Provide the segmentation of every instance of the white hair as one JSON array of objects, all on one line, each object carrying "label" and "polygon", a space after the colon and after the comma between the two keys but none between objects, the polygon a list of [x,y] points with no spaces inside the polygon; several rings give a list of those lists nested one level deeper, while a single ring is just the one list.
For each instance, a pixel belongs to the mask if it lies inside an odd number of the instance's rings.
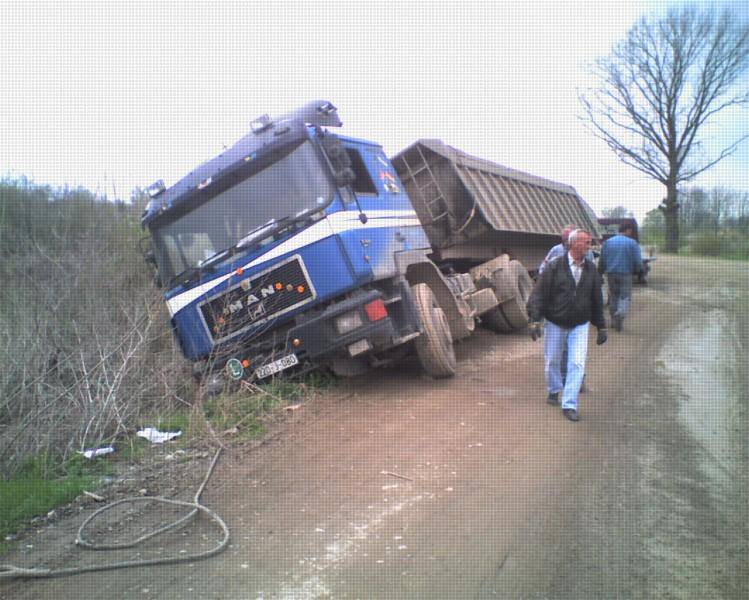
[{"label": "white hair", "polygon": [[571,244],[577,240],[580,236],[585,235],[586,235],[590,237],[590,233],[582,229],[576,229],[571,232],[570,233],[568,240],[569,244]]}]

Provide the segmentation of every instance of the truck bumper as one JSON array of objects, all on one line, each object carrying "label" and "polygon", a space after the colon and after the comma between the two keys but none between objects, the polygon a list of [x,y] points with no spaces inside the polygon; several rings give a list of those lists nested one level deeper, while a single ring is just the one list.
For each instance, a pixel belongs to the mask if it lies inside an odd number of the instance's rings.
[{"label": "truck bumper", "polygon": [[[223,360],[214,362],[212,372],[222,368],[232,359],[237,359],[244,367],[242,378],[257,377],[257,369],[292,354],[296,355],[299,363],[293,370],[303,370],[322,365],[339,358],[351,358],[372,351],[385,350],[403,341],[392,318],[382,302],[382,292],[371,291],[359,296],[334,303],[315,314],[305,313],[303,321],[283,330],[271,332],[246,344],[223,356]],[[338,319],[345,315],[356,320],[355,313],[361,324],[343,333],[339,330]],[[205,376],[205,364],[196,368]],[[413,324],[414,330],[418,332],[418,325]]]},{"label": "truck bumper", "polygon": [[[381,299],[381,292],[373,291],[358,297],[329,306],[320,314],[292,328],[289,332],[289,350],[295,352],[300,359],[305,358],[314,362],[339,356],[350,356],[349,347],[362,340],[368,340],[372,349],[382,349],[390,346],[392,341],[397,335],[391,318],[387,315],[376,320],[370,320],[364,307]],[[358,314],[362,324],[354,329],[345,333],[340,333],[336,324],[338,318],[353,311]]]}]

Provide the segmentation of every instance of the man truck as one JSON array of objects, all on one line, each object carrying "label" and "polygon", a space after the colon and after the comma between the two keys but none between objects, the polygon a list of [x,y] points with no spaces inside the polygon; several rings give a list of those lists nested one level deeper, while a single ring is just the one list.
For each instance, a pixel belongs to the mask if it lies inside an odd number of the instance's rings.
[{"label": "man truck", "polygon": [[343,376],[354,375],[415,352],[422,369],[433,378],[451,377],[457,371],[453,343],[470,335],[478,322],[497,332],[510,332],[527,326],[526,302],[532,288],[532,276],[565,225],[573,222],[597,235],[595,215],[573,188],[468,155],[437,140],[419,140],[390,159],[379,144],[334,133],[342,125],[335,105],[319,100],[278,118],[257,118],[245,137],[168,188],[160,181],[148,188],[150,198],[141,223],[150,233],[151,246],[145,255],[157,270],[176,339],[185,357],[194,363],[194,374],[261,380],[281,372],[297,372],[321,367]]}]

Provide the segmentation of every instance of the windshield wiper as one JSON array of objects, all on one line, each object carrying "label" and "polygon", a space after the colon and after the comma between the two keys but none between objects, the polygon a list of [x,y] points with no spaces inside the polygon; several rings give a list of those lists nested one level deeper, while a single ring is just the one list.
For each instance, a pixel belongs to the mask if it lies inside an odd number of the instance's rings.
[{"label": "windshield wiper", "polygon": [[290,216],[286,216],[278,220],[274,218],[251,231],[238,241],[234,246],[235,249],[240,250],[259,242],[278,231],[281,225],[285,223],[289,220]]},{"label": "windshield wiper", "polygon": [[273,218],[252,230],[233,245],[215,253],[195,266],[187,268],[171,279],[169,287],[179,281],[186,284],[199,277],[204,272],[213,272],[215,265],[234,255],[239,251],[255,245],[297,222],[307,218],[319,209],[315,207],[302,210],[292,216],[288,215],[278,219]]},{"label": "windshield wiper", "polygon": [[203,272],[212,272],[214,269],[209,265],[198,265],[196,266],[188,267],[170,279],[167,287],[171,288],[174,284],[179,283],[184,285],[200,277]]},{"label": "windshield wiper", "polygon": [[233,251],[244,249],[259,243],[271,236],[275,235],[294,224],[307,218],[320,209],[316,207],[304,209],[293,215],[288,215],[278,219],[273,218],[264,224],[251,231],[241,239],[233,246],[229,250]]}]

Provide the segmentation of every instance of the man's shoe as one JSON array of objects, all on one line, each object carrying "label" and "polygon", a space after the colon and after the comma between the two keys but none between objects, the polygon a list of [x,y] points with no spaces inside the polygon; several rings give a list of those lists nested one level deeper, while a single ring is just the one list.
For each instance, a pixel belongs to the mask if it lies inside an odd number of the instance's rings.
[{"label": "man's shoe", "polygon": [[547,403],[550,405],[555,406],[559,406],[560,402],[559,401],[559,392],[555,392],[557,393],[549,393],[547,399]]},{"label": "man's shoe", "polygon": [[574,409],[564,409],[563,412],[565,417],[569,420],[575,422],[579,421],[580,419],[578,412]]}]

